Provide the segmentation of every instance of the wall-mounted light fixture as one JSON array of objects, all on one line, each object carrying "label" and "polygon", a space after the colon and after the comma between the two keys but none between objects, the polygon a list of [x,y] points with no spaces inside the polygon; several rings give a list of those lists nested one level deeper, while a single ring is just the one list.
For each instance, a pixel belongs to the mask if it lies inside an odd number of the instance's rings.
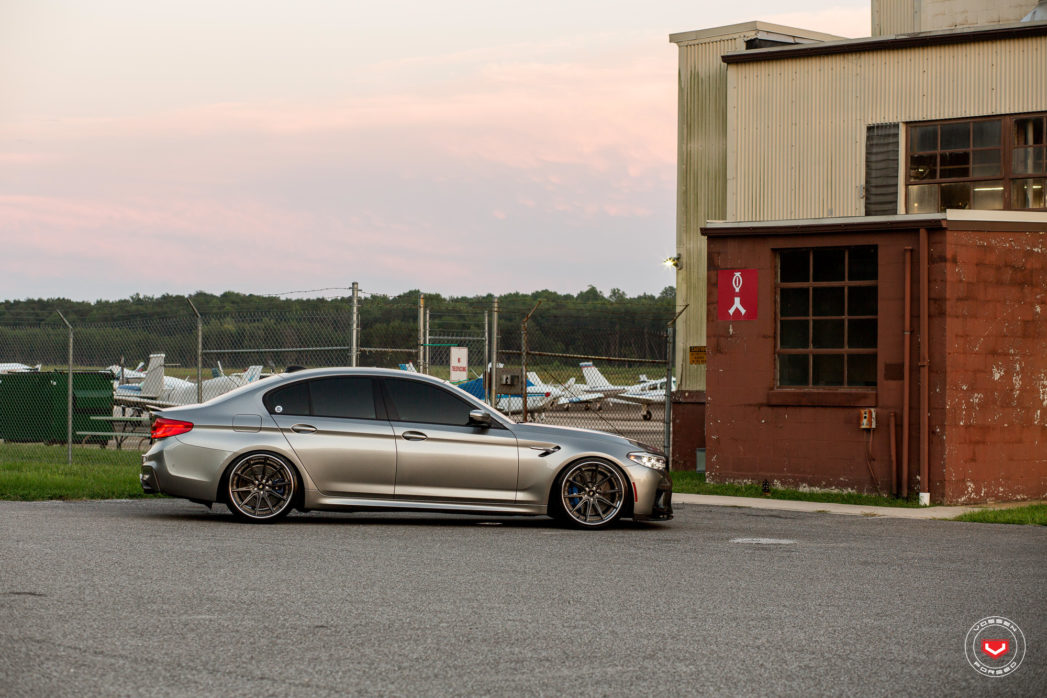
[{"label": "wall-mounted light fixture", "polygon": [[677,270],[681,270],[681,258],[679,254],[666,258],[663,263],[666,267],[673,268]]}]

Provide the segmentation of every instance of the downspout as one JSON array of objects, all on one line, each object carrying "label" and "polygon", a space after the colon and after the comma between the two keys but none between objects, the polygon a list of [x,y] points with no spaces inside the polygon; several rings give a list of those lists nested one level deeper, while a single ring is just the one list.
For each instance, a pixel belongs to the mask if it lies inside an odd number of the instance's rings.
[{"label": "downspout", "polygon": [[908,499],[909,470],[910,428],[911,353],[911,337],[912,329],[911,325],[912,307],[911,289],[912,277],[912,247],[905,247],[904,252],[904,307],[903,360],[903,399],[901,423],[902,427],[900,498]]},{"label": "downspout", "polygon": [[920,258],[920,360],[919,364],[920,370],[920,483],[919,504],[925,506],[930,504],[929,481],[929,344],[928,329],[929,299],[928,301],[929,283],[928,232],[926,228],[921,228],[919,232]]}]

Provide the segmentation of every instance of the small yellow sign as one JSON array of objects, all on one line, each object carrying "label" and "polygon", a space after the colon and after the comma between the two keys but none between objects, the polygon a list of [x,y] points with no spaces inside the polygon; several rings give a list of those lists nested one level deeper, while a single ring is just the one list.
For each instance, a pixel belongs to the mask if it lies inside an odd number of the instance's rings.
[{"label": "small yellow sign", "polygon": [[689,363],[692,365],[705,365],[707,362],[707,346],[689,346]]}]

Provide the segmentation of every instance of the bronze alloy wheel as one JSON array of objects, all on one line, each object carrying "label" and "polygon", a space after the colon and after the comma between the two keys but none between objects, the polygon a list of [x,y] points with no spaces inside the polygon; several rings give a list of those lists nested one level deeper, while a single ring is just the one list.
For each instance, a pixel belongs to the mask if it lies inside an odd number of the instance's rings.
[{"label": "bronze alloy wheel", "polygon": [[228,477],[226,490],[228,506],[234,515],[240,519],[255,522],[273,521],[283,517],[291,510],[297,489],[297,481],[294,469],[282,458],[269,454],[255,454],[244,457],[234,465]]},{"label": "bronze alloy wheel", "polygon": [[623,477],[618,469],[608,462],[593,459],[578,462],[566,470],[560,480],[560,503],[562,512],[569,523],[583,528],[599,528],[611,525],[622,515],[628,489]]}]

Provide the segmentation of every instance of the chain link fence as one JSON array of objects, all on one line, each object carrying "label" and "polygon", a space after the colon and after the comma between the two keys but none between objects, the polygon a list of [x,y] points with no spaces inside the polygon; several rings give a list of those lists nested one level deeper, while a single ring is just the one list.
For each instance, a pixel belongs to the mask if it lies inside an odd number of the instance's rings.
[{"label": "chain link fence", "polygon": [[80,321],[52,309],[0,321],[0,464],[25,456],[41,462],[73,463],[80,448],[147,449],[150,408],[200,402],[289,367],[366,366],[415,370],[453,381],[515,418],[607,431],[658,446],[668,443],[665,390],[668,361],[665,318],[655,314],[623,322],[622,313],[604,306],[568,313],[552,304],[537,309],[491,302],[452,303],[437,297],[430,302],[420,293],[415,304],[357,292],[351,297],[314,311],[223,312],[195,306],[188,298],[183,315],[130,317],[108,322]]}]

